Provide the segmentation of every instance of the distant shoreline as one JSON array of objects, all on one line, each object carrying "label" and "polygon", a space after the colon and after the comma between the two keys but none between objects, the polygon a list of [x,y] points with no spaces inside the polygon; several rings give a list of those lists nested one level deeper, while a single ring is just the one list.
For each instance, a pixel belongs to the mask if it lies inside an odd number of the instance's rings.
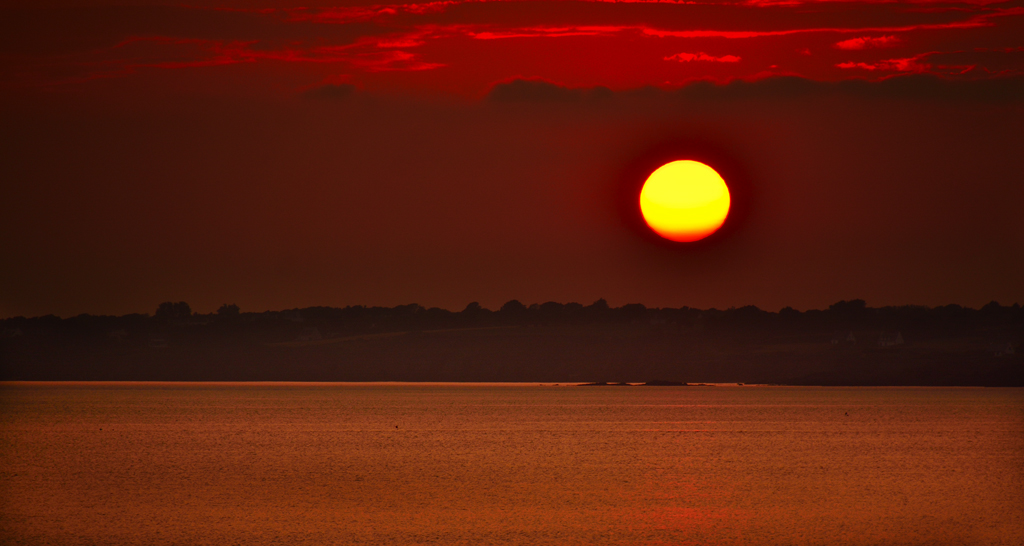
[{"label": "distant shoreline", "polygon": [[162,305],[155,316],[14,318],[0,321],[0,380],[39,381],[165,381],[537,383],[669,386],[731,384],[850,386],[1024,386],[1024,308],[993,303],[976,310],[958,306],[869,308],[860,300],[839,302],[825,310],[768,312],[752,307],[722,310],[647,308],[639,303],[611,309],[601,300],[591,305],[549,303],[527,306],[512,301],[495,312],[471,305],[459,313],[410,305],[391,308],[311,308],[278,312],[242,313],[227,305],[221,314],[195,315],[183,303]]}]

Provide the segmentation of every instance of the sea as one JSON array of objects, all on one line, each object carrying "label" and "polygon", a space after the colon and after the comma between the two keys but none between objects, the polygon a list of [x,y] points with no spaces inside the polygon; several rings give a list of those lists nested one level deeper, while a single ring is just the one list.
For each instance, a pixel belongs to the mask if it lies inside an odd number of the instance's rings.
[{"label": "sea", "polygon": [[0,543],[24,545],[540,545],[1024,545],[1024,389],[972,388],[830,388],[730,385],[671,387],[507,384],[148,383],[0,383]]}]

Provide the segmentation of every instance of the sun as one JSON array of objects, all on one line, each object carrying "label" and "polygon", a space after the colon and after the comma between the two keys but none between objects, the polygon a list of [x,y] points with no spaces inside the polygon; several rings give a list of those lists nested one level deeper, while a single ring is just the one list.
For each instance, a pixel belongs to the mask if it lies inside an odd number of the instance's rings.
[{"label": "sun", "polygon": [[679,242],[694,242],[709,236],[722,226],[729,212],[731,201],[729,190],[723,178],[712,168],[698,161],[678,160],[663,165],[650,174],[641,190],[639,199],[641,211],[646,222],[654,232],[667,239]]}]

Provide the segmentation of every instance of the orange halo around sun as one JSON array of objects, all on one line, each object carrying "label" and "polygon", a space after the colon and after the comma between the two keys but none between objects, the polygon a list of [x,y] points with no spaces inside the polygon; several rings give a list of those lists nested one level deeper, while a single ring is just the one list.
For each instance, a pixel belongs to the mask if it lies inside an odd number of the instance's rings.
[{"label": "orange halo around sun", "polygon": [[655,170],[647,179],[640,193],[640,206],[644,219],[651,229],[666,239],[679,242],[693,242],[709,236],[721,227],[727,217],[731,202],[729,190],[724,180],[714,169],[700,162],[689,160],[680,160],[668,163]]}]

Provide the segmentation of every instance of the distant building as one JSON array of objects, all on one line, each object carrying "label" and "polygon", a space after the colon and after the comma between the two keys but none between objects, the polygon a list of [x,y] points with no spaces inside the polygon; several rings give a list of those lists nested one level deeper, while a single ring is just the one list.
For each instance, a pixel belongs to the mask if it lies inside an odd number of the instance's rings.
[{"label": "distant building", "polygon": [[882,334],[877,342],[880,347],[887,347],[903,345],[904,341],[903,337],[900,332],[893,334]]},{"label": "distant building", "polygon": [[317,341],[322,339],[322,335],[318,328],[313,327],[305,330],[302,335],[297,338],[298,341]]},{"label": "distant building", "polygon": [[838,332],[832,337],[831,342],[832,345],[849,344],[856,344],[856,339],[853,332],[848,330],[849,331],[844,331]]},{"label": "distant building", "polygon": [[116,329],[118,330],[113,330],[108,333],[108,337],[116,340],[121,341],[129,335],[124,329]]},{"label": "distant building", "polygon": [[0,332],[0,337],[11,338],[23,336],[23,331],[19,328],[12,329],[5,329]]}]

